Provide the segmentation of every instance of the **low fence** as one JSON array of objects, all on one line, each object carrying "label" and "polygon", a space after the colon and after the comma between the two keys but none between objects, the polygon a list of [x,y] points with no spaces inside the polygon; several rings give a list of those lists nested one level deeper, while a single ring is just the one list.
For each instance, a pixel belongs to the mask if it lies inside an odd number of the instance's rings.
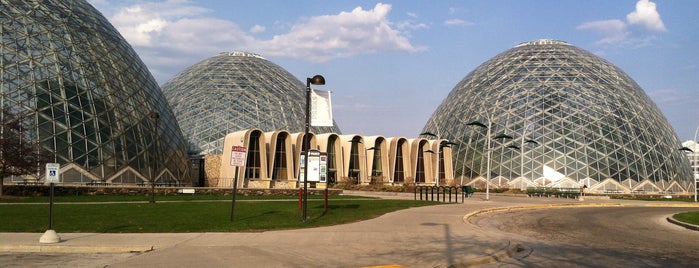
[{"label": "low fence", "polygon": [[[106,186],[89,186],[67,185],[55,185],[54,192],[56,196],[81,195],[148,195],[153,189],[156,195],[166,195],[189,194],[190,189],[194,189],[195,194],[200,195],[226,195],[232,193],[232,188],[198,187],[173,187],[163,186],[152,189],[150,187],[128,186],[118,186],[114,185]],[[48,196],[50,187],[47,185],[5,185],[3,189],[3,194],[11,196]],[[236,190],[238,195],[258,196],[269,195],[287,195],[291,197],[298,195],[298,189],[264,189],[240,188]],[[309,195],[324,195],[324,189],[308,189]],[[329,195],[339,195],[343,191],[339,189],[329,189]],[[189,189],[186,191],[182,190]]]},{"label": "low fence", "polygon": [[572,198],[578,198],[582,193],[583,188],[561,188],[539,187],[528,187],[527,192],[528,196],[533,197],[533,196],[544,197]]},{"label": "low fence", "polygon": [[470,186],[416,186],[414,193],[414,200],[420,200],[435,201],[447,203],[459,203],[459,197],[461,197],[461,203],[465,202],[465,198],[472,196],[474,189]]}]

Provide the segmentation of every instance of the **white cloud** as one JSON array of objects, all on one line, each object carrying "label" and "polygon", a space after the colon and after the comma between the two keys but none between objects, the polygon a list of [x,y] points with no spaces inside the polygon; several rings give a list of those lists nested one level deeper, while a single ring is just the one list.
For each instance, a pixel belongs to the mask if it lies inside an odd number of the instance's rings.
[{"label": "white cloud", "polygon": [[444,25],[449,26],[469,26],[474,24],[460,19],[451,19],[449,20],[444,21]]},{"label": "white cloud", "polygon": [[627,19],[630,24],[639,24],[645,27],[646,29],[656,31],[666,31],[663,21],[661,19],[659,14],[656,9],[656,4],[647,0],[639,0],[636,4],[636,10],[632,12],[627,15]]},{"label": "white cloud", "polygon": [[135,49],[157,78],[162,75],[169,77],[186,66],[180,64],[191,64],[220,52],[242,50],[268,56],[294,58],[317,62],[366,54],[394,52],[414,52],[424,50],[412,45],[409,39],[410,30],[428,28],[426,24],[416,24],[408,22],[395,23],[387,19],[392,5],[379,3],[369,10],[358,7],[349,12],[311,17],[295,22],[291,22],[288,32],[276,35],[266,41],[250,35],[267,30],[264,26],[254,25],[245,33],[235,22],[206,16],[212,11],[184,0],[167,0],[163,2],[141,3],[129,6],[115,6],[117,1],[92,0]]},{"label": "white cloud", "polygon": [[628,38],[629,34],[626,24],[620,20],[614,19],[612,20],[608,20],[587,22],[580,25],[575,29],[582,30],[590,30],[602,34],[604,37],[596,43],[601,44],[611,44],[622,43]]},{"label": "white cloud", "polygon": [[253,26],[250,30],[251,33],[260,33],[266,31],[266,27],[259,25],[257,25],[257,24]]},{"label": "white cloud", "polygon": [[642,25],[646,30],[659,31],[666,31],[665,27],[656,8],[656,4],[647,0],[639,0],[636,5],[636,9],[626,16],[627,21],[623,21],[619,19],[601,20],[597,21],[585,22],[575,28],[579,30],[589,30],[604,36],[595,43],[602,45],[639,46],[644,46],[650,44],[655,37],[644,32],[635,30],[630,26],[637,25]]},{"label": "white cloud", "polygon": [[261,54],[266,55],[304,59],[316,62],[321,62],[337,58],[348,57],[357,55],[399,51],[412,52],[421,50],[412,45],[406,36],[399,31],[392,28],[393,23],[388,20],[387,16],[391,9],[391,5],[378,3],[372,10],[365,10],[361,7],[357,7],[350,12],[342,12],[336,15],[324,15],[310,18],[292,26],[290,32],[275,36],[270,40],[258,41],[256,45]]}]

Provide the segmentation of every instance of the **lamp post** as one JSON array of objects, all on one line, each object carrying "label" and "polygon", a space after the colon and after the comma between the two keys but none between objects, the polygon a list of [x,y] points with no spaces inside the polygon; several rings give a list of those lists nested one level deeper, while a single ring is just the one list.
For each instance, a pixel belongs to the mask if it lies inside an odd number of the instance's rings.
[{"label": "lamp post", "polygon": [[[490,200],[489,199],[489,189],[490,181],[491,157],[492,151],[491,144],[491,137],[492,121],[490,117],[488,117],[488,124],[487,126],[482,123],[478,121],[474,121],[467,124],[467,125],[472,126],[476,126],[484,128],[487,130],[486,137],[487,163],[486,186],[486,201]],[[513,137],[503,133],[492,138],[493,139],[513,139]]]},{"label": "lamp post", "polygon": [[365,171],[365,175],[369,183],[371,184],[373,176],[373,171],[374,159],[372,159],[372,167],[369,167],[368,162],[368,151],[371,150],[375,150],[378,148],[374,147],[369,147],[371,148],[365,148],[365,167],[366,167]]},{"label": "lamp post", "polygon": [[520,157],[520,176],[522,179],[520,190],[524,190],[523,184],[524,176],[524,148],[525,143],[530,144],[539,145],[539,143],[534,140],[530,139],[525,139],[525,135],[527,128],[528,128],[533,124],[530,124],[526,126],[525,127],[522,134],[520,148],[521,148]]},{"label": "lamp post", "polygon": [[[687,152],[691,154],[691,155],[693,159],[696,152],[696,151],[691,149],[691,148],[686,147],[682,147],[678,149],[678,150]],[[697,188],[696,190],[697,182],[697,178],[695,173],[691,174],[693,175],[692,181],[694,182],[695,190],[694,197],[695,195],[695,202],[697,202]],[[690,164],[691,166],[691,162],[690,160]]]},{"label": "lamp post", "polygon": [[476,126],[484,128],[486,128],[486,142],[487,162],[486,186],[486,200],[489,200],[489,195],[490,173],[490,161],[491,153],[490,144],[490,139],[492,123],[489,117],[488,118],[488,124],[487,126],[480,122],[476,121],[471,122],[466,125],[472,126]]},{"label": "lamp post", "polygon": [[[436,153],[432,151],[427,151],[434,153],[436,157],[435,175],[434,180],[435,178],[435,185],[438,186],[439,186],[439,171],[438,167],[439,163],[439,153],[440,151],[439,144],[437,144],[437,151]],[[424,132],[419,135],[429,136],[433,137],[435,140],[435,142],[439,143],[439,136],[430,132]]]},{"label": "lamp post", "polygon": [[149,115],[152,120],[153,118],[154,124],[154,132],[155,136],[154,140],[156,148],[154,156],[154,163],[153,165],[154,173],[151,177],[151,196],[150,203],[155,203],[155,177],[157,176],[158,166],[158,156],[159,152],[158,147],[159,149],[158,136],[158,125],[159,115],[156,111],[151,111]]},{"label": "lamp post", "polygon": [[305,126],[303,142],[303,148],[305,151],[304,156],[305,154],[304,177],[304,181],[303,185],[304,189],[303,202],[303,214],[302,219],[304,223],[307,218],[307,187],[308,183],[307,178],[309,177],[308,174],[310,143],[309,131],[310,127],[311,93],[311,84],[316,85],[325,85],[325,80],[323,76],[319,75],[316,75],[311,78],[307,78],[306,89],[306,98],[305,121]]},{"label": "lamp post", "polygon": [[697,150],[699,143],[698,137],[699,131],[699,126],[698,126],[695,132],[694,138],[693,143],[694,141],[694,148],[692,156],[693,156],[693,161],[692,165],[693,169],[693,179],[695,188],[694,201],[697,202],[697,192],[699,192],[699,189],[697,189],[697,184],[699,184],[699,159],[696,158],[699,153]]}]

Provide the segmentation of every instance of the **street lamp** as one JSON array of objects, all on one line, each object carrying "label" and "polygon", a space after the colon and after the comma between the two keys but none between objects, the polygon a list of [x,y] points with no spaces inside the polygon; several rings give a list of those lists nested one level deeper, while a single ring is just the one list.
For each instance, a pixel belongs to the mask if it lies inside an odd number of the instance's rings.
[{"label": "street lamp", "polygon": [[486,185],[486,200],[489,200],[489,195],[490,173],[490,159],[491,155],[490,144],[490,139],[492,123],[489,117],[488,120],[488,124],[487,126],[482,123],[478,121],[474,121],[466,124],[469,126],[477,126],[482,128],[486,128],[487,131],[486,136],[486,140],[487,160],[487,164]]},{"label": "street lamp", "polygon": [[441,144],[439,136],[430,132],[424,132],[419,135],[424,136],[431,136],[435,138],[435,142],[437,142],[437,151],[436,153],[430,150],[426,151],[429,152],[433,153],[436,155],[435,174],[435,178],[434,176],[436,186],[439,186],[440,179],[439,176],[439,170],[440,150],[440,146]]},{"label": "street lamp", "polygon": [[150,203],[155,203],[155,179],[157,175],[158,169],[158,156],[159,152],[158,147],[159,149],[158,136],[158,125],[159,115],[156,111],[152,111],[149,113],[149,117],[154,121],[154,130],[155,138],[153,139],[156,147],[154,157],[154,162],[153,166],[154,172],[151,176],[151,196]]},{"label": "street lamp", "polygon": [[305,151],[304,179],[303,188],[304,186],[303,205],[303,221],[305,222],[307,218],[307,197],[308,193],[307,188],[308,183],[307,178],[309,177],[308,174],[310,143],[309,131],[310,127],[311,93],[312,93],[310,85],[325,85],[325,80],[323,76],[319,75],[316,75],[311,78],[307,78],[306,89],[306,99],[305,122],[305,127],[303,143],[303,148]]},{"label": "street lamp", "polygon": [[697,159],[697,155],[699,155],[699,152],[695,152],[699,146],[696,146],[699,144],[699,140],[697,139],[699,132],[699,126],[698,126],[695,132],[694,138],[693,143],[694,141],[694,151],[692,155],[693,157],[693,162],[691,166],[692,168],[693,166],[693,178],[695,189],[695,202],[697,202],[697,192],[699,192],[699,189],[697,189],[697,185],[699,184],[699,159]]},{"label": "street lamp", "polygon": [[[469,126],[476,126],[487,129],[486,137],[487,162],[486,186],[486,200],[489,200],[489,191],[491,167],[491,156],[492,152],[491,143],[491,137],[492,121],[488,116],[488,126],[478,121],[474,121],[467,124]],[[513,139],[513,137],[509,135],[502,133],[492,138],[493,139]]]},{"label": "street lamp", "polygon": [[374,174],[373,166],[375,165],[375,159],[372,159],[372,167],[369,167],[368,162],[368,151],[371,150],[376,150],[379,148],[375,147],[371,147],[369,148],[365,148],[365,175],[369,183],[371,183],[373,178]]},{"label": "street lamp", "polygon": [[[695,202],[697,202],[697,191],[696,186],[697,188],[697,182],[696,173],[693,173],[693,180],[695,188],[695,195],[694,193],[695,198]],[[694,157],[695,151],[687,147],[682,147],[677,150],[689,152],[692,156],[693,159]],[[691,161],[690,162],[691,164]]]}]

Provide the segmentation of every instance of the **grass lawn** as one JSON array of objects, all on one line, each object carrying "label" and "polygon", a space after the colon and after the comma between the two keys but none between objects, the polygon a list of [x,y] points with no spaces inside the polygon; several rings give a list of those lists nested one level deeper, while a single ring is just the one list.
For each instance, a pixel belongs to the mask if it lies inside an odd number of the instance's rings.
[{"label": "grass lawn", "polygon": [[[54,203],[67,202],[131,202],[148,201],[151,199],[150,195],[74,195],[54,196]],[[189,194],[179,194],[175,195],[156,195],[155,201],[183,201],[206,200],[232,200],[232,195],[197,194],[195,195]],[[45,196],[12,197],[6,196],[0,196],[0,203],[48,203],[50,196]],[[235,200],[280,200],[284,199],[291,200],[296,200],[300,197],[297,195],[271,195],[249,196],[238,194]],[[339,195],[329,195],[329,199],[365,199],[369,197]],[[324,195],[309,195],[307,199],[323,199]]]},{"label": "grass lawn", "polygon": [[679,221],[680,221],[696,225],[699,225],[699,211],[695,211],[691,212],[688,212],[680,213],[673,215],[673,218]]},{"label": "grass lawn", "polygon": [[[293,197],[276,198],[285,200],[269,200],[274,198],[268,197],[264,200],[246,201],[242,198],[237,198],[234,221],[230,222],[231,210],[231,196],[223,196],[222,200],[209,200],[145,203],[54,203],[53,212],[53,229],[59,232],[131,233],[148,232],[218,232],[257,231],[313,227],[339,224],[369,219],[397,210],[413,207],[439,204],[435,202],[406,200],[391,200],[352,198],[337,196],[330,199],[328,211],[324,213],[323,199],[309,198],[307,212],[307,222],[302,222],[302,211],[297,200],[292,201]],[[49,204],[0,204],[0,232],[43,232],[48,229],[49,213]],[[103,196],[100,200],[123,201],[123,197],[111,196],[107,198]],[[155,201],[163,201],[164,197],[158,197]],[[145,201],[142,196],[136,201]]]}]

